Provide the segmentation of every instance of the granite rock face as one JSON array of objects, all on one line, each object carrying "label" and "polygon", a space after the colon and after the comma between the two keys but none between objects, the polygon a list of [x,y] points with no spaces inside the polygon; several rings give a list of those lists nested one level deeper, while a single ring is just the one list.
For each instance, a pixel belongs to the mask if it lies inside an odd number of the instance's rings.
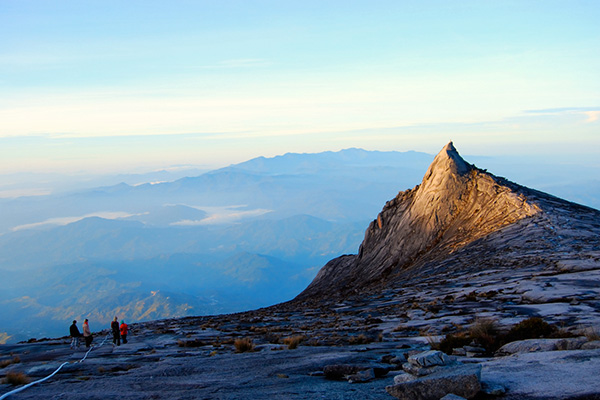
[{"label": "granite rock face", "polygon": [[312,283],[298,298],[303,298],[325,292],[348,291],[416,267],[417,258],[421,263],[432,257],[450,253],[491,233],[525,218],[538,214],[541,210],[540,206],[528,198],[527,189],[481,170],[463,160],[450,142],[435,158],[426,173],[421,184],[413,189],[401,192],[392,200],[387,203],[381,212],[368,228],[358,254],[354,256],[345,256],[332,261],[323,268]]}]

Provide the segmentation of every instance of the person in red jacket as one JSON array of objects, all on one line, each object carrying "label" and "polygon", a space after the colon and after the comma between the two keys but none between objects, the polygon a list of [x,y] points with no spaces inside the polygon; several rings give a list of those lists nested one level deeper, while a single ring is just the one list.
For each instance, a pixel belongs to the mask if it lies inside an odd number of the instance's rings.
[{"label": "person in red jacket", "polygon": [[124,322],[126,321],[122,321],[120,327],[120,334],[123,344],[125,344],[127,343],[128,325]]}]

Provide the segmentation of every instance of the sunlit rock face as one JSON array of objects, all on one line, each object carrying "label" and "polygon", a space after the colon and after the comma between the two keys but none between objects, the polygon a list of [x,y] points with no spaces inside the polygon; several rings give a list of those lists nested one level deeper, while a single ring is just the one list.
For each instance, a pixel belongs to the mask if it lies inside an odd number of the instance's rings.
[{"label": "sunlit rock face", "polygon": [[[575,213],[575,218],[585,218],[585,212],[597,215],[597,211],[518,185],[480,169],[466,162],[450,142],[437,155],[427,171],[421,184],[410,190],[401,192],[387,204],[366,231],[364,240],[357,255],[347,255],[331,261],[321,270],[313,282],[298,298],[302,299],[317,295],[335,295],[351,293],[371,285],[386,285],[416,274],[430,274],[439,266],[436,261],[454,265],[462,263],[465,268],[474,269],[477,264],[484,266],[486,257],[479,252],[477,261],[468,256],[464,259],[452,258],[459,251],[463,252],[475,245],[486,243],[497,252],[507,245],[500,241],[500,233],[511,227],[511,244],[534,250],[542,248],[551,249],[554,243],[548,240],[557,229],[566,228],[560,216],[566,213]],[[540,229],[548,234],[540,234]],[[464,265],[467,259],[471,263]]]}]

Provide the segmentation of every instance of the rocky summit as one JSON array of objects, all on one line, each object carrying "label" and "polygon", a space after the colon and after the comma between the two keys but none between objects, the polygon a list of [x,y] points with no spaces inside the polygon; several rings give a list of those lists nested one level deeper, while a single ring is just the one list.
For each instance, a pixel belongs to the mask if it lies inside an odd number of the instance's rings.
[{"label": "rocky summit", "polygon": [[[16,399],[109,399],[448,399],[600,399],[600,211],[568,202],[495,176],[464,161],[450,142],[436,157],[418,187],[400,193],[388,203],[368,227],[358,254],[341,256],[325,265],[311,284],[294,300],[263,309],[236,314],[167,320],[133,324],[129,343],[114,347],[104,331],[96,332],[94,347],[87,355],[85,349],[70,350],[68,338],[31,340],[27,343],[0,346],[0,394]],[[14,394],[22,382],[47,378],[66,362],[52,378]]]}]

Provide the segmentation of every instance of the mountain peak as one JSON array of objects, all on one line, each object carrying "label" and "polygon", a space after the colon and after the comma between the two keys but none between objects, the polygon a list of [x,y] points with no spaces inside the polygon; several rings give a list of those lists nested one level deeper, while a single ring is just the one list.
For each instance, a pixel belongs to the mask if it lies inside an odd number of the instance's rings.
[{"label": "mountain peak", "polygon": [[423,182],[430,181],[435,175],[446,175],[450,174],[457,175],[462,175],[466,174],[474,168],[471,164],[467,163],[459,154],[451,140],[436,156],[427,171],[424,178]]},{"label": "mountain peak", "polygon": [[530,190],[496,177],[468,163],[459,155],[452,142],[449,142],[435,158],[429,167],[420,185],[413,189],[402,192],[386,204],[375,220],[369,226],[357,255],[347,256],[332,261],[321,270],[313,282],[300,297],[319,293],[350,289],[381,280],[391,275],[396,276],[404,271],[414,270],[432,260],[454,252],[475,241],[516,222],[541,212],[539,206],[527,198]]}]

